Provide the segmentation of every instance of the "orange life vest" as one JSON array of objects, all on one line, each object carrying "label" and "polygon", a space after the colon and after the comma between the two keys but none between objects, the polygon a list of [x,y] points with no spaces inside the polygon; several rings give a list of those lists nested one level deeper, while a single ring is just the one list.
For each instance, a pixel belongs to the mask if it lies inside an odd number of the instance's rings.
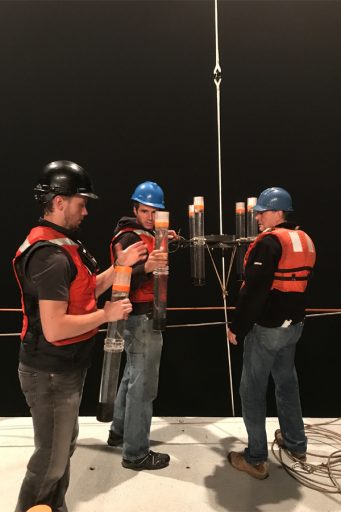
[{"label": "orange life vest", "polygon": [[249,247],[246,253],[244,261],[244,269],[245,269],[249,256],[256,244],[266,236],[271,235],[276,237],[280,242],[282,249],[282,254],[276,270],[274,274],[274,278],[271,289],[275,289],[284,292],[304,292],[307,286],[308,280],[315,263],[316,255],[314,244],[310,237],[304,232],[300,230],[293,230],[282,228],[275,228],[261,233],[260,233],[255,240]]},{"label": "orange life vest", "polygon": [[[135,303],[148,302],[152,302],[154,297],[154,282],[152,274],[148,280],[141,284],[138,288],[134,290],[130,290],[130,294],[129,297],[131,301]],[[114,256],[112,250],[113,245],[121,235],[127,232],[133,232],[144,242],[147,247],[148,254],[154,250],[155,246],[155,237],[149,232],[145,230],[141,229],[126,227],[121,230],[113,237],[112,242],[110,246],[111,256],[111,260],[114,264]]]},{"label": "orange life vest", "polygon": [[[89,269],[83,262],[78,252],[80,245],[63,234],[47,226],[39,226],[32,229],[23,243],[18,249],[13,262],[14,271],[21,291],[21,301],[23,312],[23,324],[21,334],[21,340],[23,340],[29,328],[30,319],[27,314],[28,304],[25,304],[25,299],[23,291],[23,287],[17,267],[19,261],[36,243],[44,241],[49,244],[53,244],[60,247],[68,253],[76,267],[77,273],[75,278],[70,285],[67,314],[80,315],[90,313],[97,310],[97,305],[95,296],[96,278],[95,273],[91,273]],[[58,346],[67,345],[87,340],[97,333],[98,327],[90,331],[71,338],[52,342],[52,344]]]}]

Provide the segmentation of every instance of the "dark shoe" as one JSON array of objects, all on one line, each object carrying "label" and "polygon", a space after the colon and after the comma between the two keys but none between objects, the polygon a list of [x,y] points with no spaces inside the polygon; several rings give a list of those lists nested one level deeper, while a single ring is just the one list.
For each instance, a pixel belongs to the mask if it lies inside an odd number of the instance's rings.
[{"label": "dark shoe", "polygon": [[231,451],[228,455],[228,459],[231,465],[236,469],[240,471],[243,471],[247,473],[251,476],[257,479],[261,480],[266,479],[269,475],[268,462],[263,462],[256,465],[252,465],[245,460],[243,453],[235,452]]},{"label": "dark shoe", "polygon": [[109,436],[107,442],[108,445],[111,446],[119,446],[123,444],[123,436],[117,434],[111,430],[109,430]]},{"label": "dark shoe", "polygon": [[122,459],[122,467],[135,470],[144,470],[142,469],[150,470],[154,470],[161,469],[169,465],[170,457],[168,454],[159,453],[151,451],[145,456],[141,458],[134,461],[130,461],[126,459]]},{"label": "dark shoe", "polygon": [[305,462],[306,460],[306,452],[297,452],[289,450],[285,445],[282,434],[280,429],[275,430],[275,440],[279,447],[280,447],[288,451],[292,456],[300,461]]}]

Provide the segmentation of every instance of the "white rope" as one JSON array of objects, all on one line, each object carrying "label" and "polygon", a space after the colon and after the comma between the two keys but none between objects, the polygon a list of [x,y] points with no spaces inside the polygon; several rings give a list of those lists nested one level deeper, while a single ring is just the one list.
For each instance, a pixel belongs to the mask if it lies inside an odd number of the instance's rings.
[{"label": "white rope", "polygon": [[[215,0],[215,43],[216,61],[214,71],[214,82],[216,86],[216,97],[217,119],[217,131],[218,169],[219,191],[219,230],[221,236],[223,233],[223,220],[222,197],[222,177],[221,154],[221,120],[220,97],[221,69],[219,59],[219,43],[218,20],[218,0]],[[227,295],[225,273],[225,261],[224,252],[222,252],[222,259],[221,263],[222,267],[222,278],[221,280],[223,284],[222,289],[223,302],[224,306],[225,324],[226,338],[228,358],[230,394],[231,398],[232,414],[235,417],[234,397],[232,375],[231,357],[230,350],[230,344],[228,340],[228,325],[227,306],[226,297]]]},{"label": "white rope", "polygon": [[183,324],[179,324],[167,325],[167,329],[169,328],[188,327],[201,327],[217,325],[225,325],[226,323],[225,321],[222,321],[218,322],[213,322],[199,323]]},{"label": "white rope", "polygon": [[[225,321],[217,322],[196,323],[192,324],[179,324],[167,325],[167,329],[174,327],[197,327],[211,325],[227,325],[231,322],[225,316]],[[334,312],[330,313],[324,313],[310,314],[305,316],[305,318],[320,317],[328,316],[333,315],[340,315],[340,312]],[[0,337],[6,337],[15,336],[19,337],[21,333],[0,333]],[[98,333],[106,333],[108,329],[103,328],[98,330]],[[227,280],[228,281],[233,259],[232,259],[228,275]],[[227,307],[224,307],[224,311],[227,311]],[[220,275],[219,281],[221,285]],[[216,270],[215,263],[214,265]],[[22,310],[17,310],[20,311]]]},{"label": "white rope", "polygon": [[305,318],[309,318],[323,316],[336,316],[341,314],[341,312],[331,312],[327,313],[321,313],[311,314],[305,315]]},{"label": "white rope", "polygon": [[[334,447],[340,445],[341,435],[324,427],[340,420],[340,417],[329,422],[311,425],[307,424],[304,425],[306,435],[309,440],[308,447],[316,445],[323,446],[323,444],[328,445],[324,449],[312,452],[310,448],[307,454],[307,461],[302,462],[295,458],[286,448],[278,446],[275,439],[272,444],[272,452],[278,462],[280,462],[287,473],[301,484],[312,489],[325,493],[337,494],[341,494],[341,486],[339,482],[341,477],[341,450],[334,451]],[[329,454],[328,452],[332,446],[333,451]]]},{"label": "white rope", "polygon": [[215,0],[215,38],[216,58],[216,62],[214,70],[214,80],[216,87],[216,94],[217,116],[217,128],[218,150],[218,168],[219,190],[219,216],[220,234],[223,235],[223,228],[222,205],[222,183],[221,160],[221,128],[220,95],[221,71],[219,60],[219,50],[218,27],[218,0]]}]

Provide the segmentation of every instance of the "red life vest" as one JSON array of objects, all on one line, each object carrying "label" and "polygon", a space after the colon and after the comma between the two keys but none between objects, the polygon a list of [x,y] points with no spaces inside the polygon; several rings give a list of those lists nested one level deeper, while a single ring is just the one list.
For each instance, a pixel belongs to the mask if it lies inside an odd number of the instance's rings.
[{"label": "red life vest", "polygon": [[[23,312],[23,324],[21,334],[21,340],[23,340],[27,332],[29,325],[29,317],[27,316],[22,285],[16,267],[18,260],[35,244],[41,241],[45,241],[50,244],[54,244],[66,251],[70,255],[78,273],[70,286],[67,314],[74,315],[81,315],[93,312],[97,310],[96,298],[95,297],[96,275],[89,270],[83,262],[78,252],[79,245],[68,237],[50,227],[43,226],[39,226],[32,229],[24,242],[19,248],[13,260],[14,271],[21,291],[21,301]],[[57,346],[67,345],[87,340],[97,333],[98,327],[90,331],[68,339],[60,340],[50,343]]]},{"label": "red life vest", "polygon": [[250,253],[258,242],[266,236],[271,235],[276,237],[280,242],[282,249],[282,254],[276,270],[274,274],[274,278],[271,289],[275,289],[284,292],[304,292],[307,286],[309,277],[314,266],[316,258],[315,248],[312,240],[306,233],[300,230],[293,230],[282,228],[274,228],[274,229],[260,233],[255,240],[249,247],[246,253],[244,261],[244,268],[245,270]]},{"label": "red life vest", "polygon": [[[129,299],[130,297],[131,302],[137,303],[146,302],[152,302],[154,297],[154,285],[153,274],[148,279],[135,290],[130,290]],[[148,254],[154,250],[155,246],[155,237],[149,232],[145,230],[127,227],[119,231],[113,238],[110,246],[111,256],[111,260],[114,264],[114,257],[112,247],[118,238],[123,234],[127,232],[133,232],[144,242],[147,247]]]}]

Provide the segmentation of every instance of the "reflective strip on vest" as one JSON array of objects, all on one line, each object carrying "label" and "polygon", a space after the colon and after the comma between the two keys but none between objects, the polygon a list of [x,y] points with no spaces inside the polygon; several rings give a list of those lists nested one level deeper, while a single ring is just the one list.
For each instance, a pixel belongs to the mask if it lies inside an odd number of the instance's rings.
[{"label": "reflective strip on vest", "polygon": [[[293,247],[293,251],[296,252],[303,252],[303,248],[301,240],[297,231],[288,231],[288,233],[291,239]],[[314,253],[315,253],[315,251],[313,243],[311,239],[305,232],[301,232],[304,236],[308,246],[309,252]]]},{"label": "reflective strip on vest", "polygon": [[128,232],[132,232],[140,236],[142,235],[152,237],[150,238],[155,238],[154,235],[153,235],[147,231],[139,229],[129,228],[125,228],[121,230],[116,234],[115,234],[112,240],[112,241],[116,239],[121,235]]},{"label": "reflective strip on vest", "polygon": [[[49,242],[59,246],[72,246],[76,245],[77,246],[78,244],[68,238],[57,238],[55,239],[51,239],[47,241]],[[22,245],[19,247],[18,252],[22,253],[26,250],[32,245],[28,239],[29,238],[26,238]]]},{"label": "reflective strip on vest", "polygon": [[280,243],[282,248],[282,255],[278,263],[278,267],[275,271],[272,285],[272,289],[276,289],[285,292],[304,292],[306,288],[309,277],[315,263],[315,257],[316,257],[314,245],[309,236],[304,232],[300,230],[290,230],[283,228],[273,228],[275,229],[265,231],[259,234],[255,241],[250,246],[245,256],[245,266],[250,253],[258,242],[268,235],[272,235],[276,237]]},{"label": "reflective strip on vest", "polygon": [[296,231],[289,231],[288,233],[291,239],[293,251],[296,252],[303,252],[303,248],[299,235]]}]

